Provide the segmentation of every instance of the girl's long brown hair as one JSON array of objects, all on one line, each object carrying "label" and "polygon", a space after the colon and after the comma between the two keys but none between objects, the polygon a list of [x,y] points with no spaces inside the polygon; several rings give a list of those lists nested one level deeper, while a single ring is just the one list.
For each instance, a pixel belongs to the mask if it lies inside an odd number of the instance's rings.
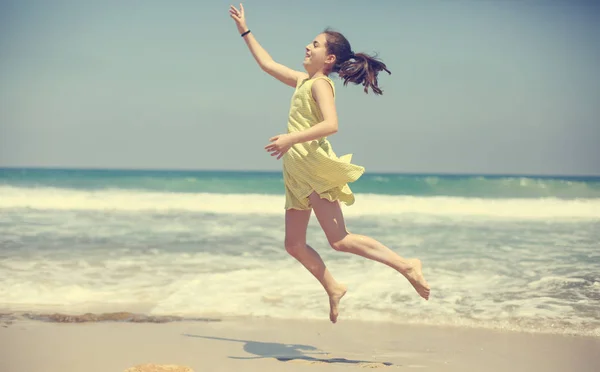
[{"label": "girl's long brown hair", "polygon": [[338,73],[339,77],[344,80],[344,86],[349,82],[356,84],[362,84],[364,87],[364,92],[368,94],[369,87],[376,95],[382,95],[383,92],[378,85],[378,73],[385,70],[389,75],[391,73],[383,62],[374,56],[371,56],[364,53],[354,53],[347,39],[340,33],[332,30],[328,28],[322,32],[326,35],[328,53],[332,54],[336,56],[336,61],[331,71]]}]

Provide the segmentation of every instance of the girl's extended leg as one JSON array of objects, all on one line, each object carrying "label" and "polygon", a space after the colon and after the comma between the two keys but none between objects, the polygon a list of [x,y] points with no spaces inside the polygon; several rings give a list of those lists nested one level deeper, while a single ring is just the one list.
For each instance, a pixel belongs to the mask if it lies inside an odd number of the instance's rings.
[{"label": "girl's extended leg", "polygon": [[418,259],[404,259],[386,246],[375,240],[369,237],[361,235],[349,233],[346,228],[343,216],[339,202],[331,202],[325,199],[321,199],[314,191],[309,197],[312,206],[316,216],[332,248],[338,251],[347,252],[362,256],[382,263],[393,268],[406,277],[421,297],[429,299],[430,289],[422,274],[421,261]]},{"label": "girl's extended leg", "polygon": [[338,314],[338,306],[339,302],[346,292],[346,287],[336,281],[326,267],[321,257],[313,248],[306,244],[306,234],[308,223],[310,218],[311,210],[297,210],[292,209],[286,210],[285,221],[285,247],[287,252],[301,263],[311,273],[316,277],[322,285],[329,296],[330,308],[330,319],[334,324],[337,320]]}]

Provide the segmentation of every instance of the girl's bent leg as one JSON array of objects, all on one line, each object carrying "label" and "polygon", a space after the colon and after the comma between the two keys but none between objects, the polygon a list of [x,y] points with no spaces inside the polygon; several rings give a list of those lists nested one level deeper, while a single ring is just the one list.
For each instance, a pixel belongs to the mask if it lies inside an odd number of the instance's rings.
[{"label": "girl's bent leg", "polygon": [[311,247],[306,242],[306,234],[308,223],[310,218],[311,210],[298,210],[291,209],[286,210],[285,225],[285,247],[287,252],[301,263],[322,285],[329,296],[330,306],[330,319],[334,324],[337,320],[338,314],[338,306],[339,302],[346,292],[346,287],[335,280],[325,265],[319,254]]},{"label": "girl's bent leg", "polygon": [[372,238],[361,235],[349,233],[346,228],[343,216],[339,202],[331,202],[325,199],[321,199],[314,191],[309,198],[318,220],[332,248],[339,251],[352,253],[387,265],[393,268],[407,278],[421,297],[429,299],[430,289],[422,274],[421,261],[418,259],[407,259],[403,258],[389,248]]}]

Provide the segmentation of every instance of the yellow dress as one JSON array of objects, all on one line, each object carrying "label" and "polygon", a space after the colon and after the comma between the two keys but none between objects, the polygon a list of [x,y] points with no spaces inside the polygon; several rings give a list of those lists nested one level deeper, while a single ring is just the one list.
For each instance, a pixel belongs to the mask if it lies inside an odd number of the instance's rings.
[{"label": "yellow dress", "polygon": [[[332,201],[338,200],[349,206],[356,200],[348,184],[357,180],[364,172],[366,168],[351,163],[352,153],[338,158],[334,152],[327,138],[323,138],[293,145],[283,157],[283,176],[286,196],[285,209],[294,209],[305,210],[312,209],[308,197],[314,190],[322,198]],[[287,129],[289,133],[305,130],[322,121],[323,116],[316,102],[312,96],[312,84],[318,79],[324,79],[330,83],[335,96],[335,88],[333,82],[327,77],[322,76],[312,79],[299,79],[296,89],[292,97]]]}]

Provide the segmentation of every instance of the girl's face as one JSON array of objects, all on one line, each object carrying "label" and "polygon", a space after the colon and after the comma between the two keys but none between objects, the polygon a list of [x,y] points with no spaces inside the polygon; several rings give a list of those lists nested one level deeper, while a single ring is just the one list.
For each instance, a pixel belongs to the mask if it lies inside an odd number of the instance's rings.
[{"label": "girl's face", "polygon": [[326,34],[319,34],[311,43],[306,46],[306,52],[305,57],[303,62],[305,69],[309,72],[316,72],[320,70],[324,70],[327,66],[335,64],[335,56],[327,53],[326,42]]}]

